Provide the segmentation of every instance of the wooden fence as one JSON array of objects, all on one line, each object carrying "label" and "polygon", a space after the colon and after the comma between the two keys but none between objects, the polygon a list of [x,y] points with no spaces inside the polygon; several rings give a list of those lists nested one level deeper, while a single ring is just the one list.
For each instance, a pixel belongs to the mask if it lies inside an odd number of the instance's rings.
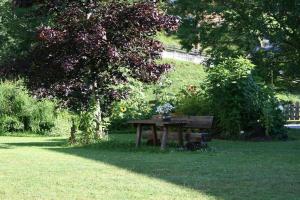
[{"label": "wooden fence", "polygon": [[286,114],[287,118],[288,116],[288,121],[299,121],[300,119],[300,103],[298,102],[297,102],[293,104],[289,104],[284,106],[284,110]]}]

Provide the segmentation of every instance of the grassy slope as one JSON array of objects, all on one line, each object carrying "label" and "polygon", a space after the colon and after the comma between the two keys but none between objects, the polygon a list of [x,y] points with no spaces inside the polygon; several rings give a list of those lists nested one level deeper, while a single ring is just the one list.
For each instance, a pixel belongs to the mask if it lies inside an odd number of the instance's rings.
[{"label": "grassy slope", "polygon": [[[171,63],[175,66],[176,72],[172,74],[181,75],[181,80],[186,80],[185,85],[190,84],[186,81],[192,80],[194,82],[190,83],[192,84],[196,82],[195,80],[200,80],[204,77],[204,73],[201,73],[200,77],[196,77],[199,72],[197,65],[188,63],[189,62],[181,62],[173,61],[168,59],[167,61]],[[176,46],[181,49],[180,40],[175,36],[177,35],[173,35],[169,36],[164,33],[160,33],[157,35],[157,39],[167,46]],[[288,91],[284,92],[280,91],[282,92],[278,92],[276,96],[281,100],[285,101],[300,102],[300,92],[293,92],[293,93]],[[192,74],[194,69],[196,69],[196,74]],[[171,75],[169,79],[173,80],[172,78],[175,76]],[[188,69],[188,72],[186,73],[185,69]],[[185,65],[188,67],[181,67]],[[177,86],[175,84],[173,88]],[[175,78],[174,80],[179,80]],[[175,91],[177,91],[176,88]]]},{"label": "grassy slope", "polygon": [[175,36],[177,35],[172,35],[168,36],[166,33],[162,32],[160,33],[158,33],[156,37],[159,41],[161,41],[164,45],[169,46],[171,46],[181,48],[180,40]]},{"label": "grassy slope", "polygon": [[163,63],[164,62],[170,64],[175,67],[173,69],[167,76],[171,81],[172,79],[172,84],[170,88],[170,91],[178,92],[179,89],[188,85],[198,85],[203,81],[206,76],[206,72],[204,71],[204,67],[201,65],[191,63],[182,61],[177,61],[169,59],[164,59]]},{"label": "grassy slope", "polygon": [[[206,73],[203,66],[201,65],[183,61],[178,61],[170,59],[164,59],[160,62],[162,63],[166,63],[171,64],[172,68],[171,71],[166,74],[167,78],[172,81],[172,83],[170,87],[166,88],[165,92],[175,94],[179,92],[182,88],[186,88],[189,85],[195,85],[197,86],[201,84],[206,76]],[[158,86],[156,85],[149,85],[151,86],[147,86],[146,95],[149,99],[153,99],[154,98],[153,93],[153,89]]]},{"label": "grassy slope", "polygon": [[255,199],[273,199],[294,200],[299,199],[300,193],[300,135],[300,131],[296,134],[297,140],[285,142],[264,142],[213,141],[210,146],[215,150],[210,152],[177,152],[173,150],[163,153],[145,146],[140,150],[134,150],[134,135],[114,135],[115,139],[111,142],[100,144],[87,148],[65,147],[63,138],[31,137],[0,137],[0,199],[145,199],[221,199],[225,200],[238,199],[250,200]]}]

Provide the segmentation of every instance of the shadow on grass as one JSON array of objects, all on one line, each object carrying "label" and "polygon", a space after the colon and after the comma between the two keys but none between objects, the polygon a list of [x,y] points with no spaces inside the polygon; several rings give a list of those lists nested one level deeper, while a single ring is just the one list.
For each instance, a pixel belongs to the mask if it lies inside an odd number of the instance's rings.
[{"label": "shadow on grass", "polygon": [[46,148],[50,147],[67,146],[67,140],[65,139],[59,138],[61,139],[49,139],[45,141],[39,142],[23,142],[9,143],[5,143],[3,144],[11,146],[28,147],[46,147]]},{"label": "shadow on grass", "polygon": [[0,145],[0,149],[12,149],[12,147],[7,145],[2,146],[4,145]]},{"label": "shadow on grass", "polygon": [[[143,144],[141,148],[135,149],[134,135],[114,135],[111,140],[83,147],[75,146],[66,146],[68,140],[59,138],[57,139],[46,139],[41,142],[30,142],[8,143],[3,145],[20,146],[36,146],[67,155],[74,155],[83,158],[109,164],[129,171],[169,182],[184,187],[190,188],[218,199],[255,199],[272,199],[276,193],[278,199],[293,199],[300,192],[292,193],[299,185],[296,178],[299,174],[296,170],[298,160],[296,156],[300,153],[299,146],[299,141],[281,142],[274,142],[263,143],[218,141],[211,146],[216,145],[221,149],[215,152],[179,152],[173,147],[163,152],[159,150],[159,147],[150,147]],[[295,136],[299,138],[300,134],[293,131]],[[274,185],[276,185],[276,190],[274,190]]]}]

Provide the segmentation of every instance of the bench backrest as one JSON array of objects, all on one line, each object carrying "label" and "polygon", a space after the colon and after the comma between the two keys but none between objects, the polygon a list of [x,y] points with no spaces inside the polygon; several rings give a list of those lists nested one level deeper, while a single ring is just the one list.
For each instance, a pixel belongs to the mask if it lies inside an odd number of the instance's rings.
[{"label": "bench backrest", "polygon": [[192,128],[196,128],[211,129],[213,124],[213,116],[190,116],[189,119],[190,122],[188,123],[186,127]]},{"label": "bench backrest", "polygon": [[213,116],[179,116],[181,117],[177,116],[179,117],[173,117],[177,120],[183,120],[188,121],[188,124],[184,127],[191,128],[207,129],[211,129],[213,124]]}]

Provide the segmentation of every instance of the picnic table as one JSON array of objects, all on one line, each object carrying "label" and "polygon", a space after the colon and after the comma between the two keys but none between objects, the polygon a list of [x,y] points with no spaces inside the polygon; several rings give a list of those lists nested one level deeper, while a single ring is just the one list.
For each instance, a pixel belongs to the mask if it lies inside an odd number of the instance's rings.
[{"label": "picnic table", "polygon": [[178,142],[180,146],[183,146],[183,135],[182,130],[184,126],[188,123],[186,120],[180,120],[164,121],[156,119],[150,119],[146,120],[132,120],[127,123],[135,125],[137,130],[136,133],[136,147],[138,147],[141,145],[142,131],[143,126],[149,126],[152,128],[152,132],[154,140],[154,145],[157,145],[158,143],[156,127],[163,127],[163,134],[161,144],[161,150],[163,150],[166,148],[167,144],[169,129],[169,127],[174,127],[178,128],[178,134],[179,132],[178,138]]}]

